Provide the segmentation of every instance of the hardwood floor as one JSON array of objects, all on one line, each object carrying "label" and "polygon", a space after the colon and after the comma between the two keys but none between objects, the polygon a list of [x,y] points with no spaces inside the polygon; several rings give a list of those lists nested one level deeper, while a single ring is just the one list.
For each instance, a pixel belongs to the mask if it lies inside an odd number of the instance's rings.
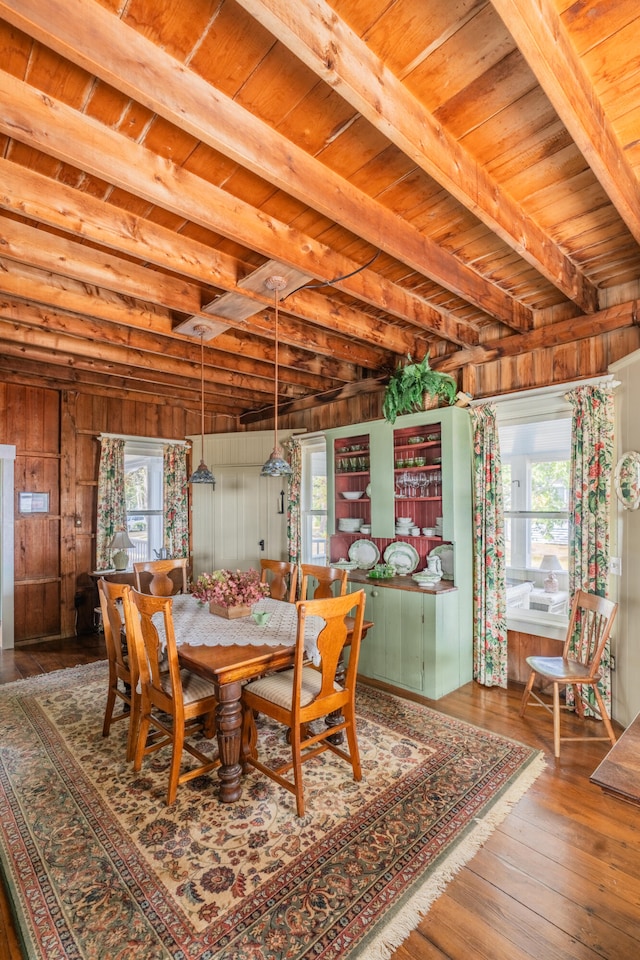
[{"label": "hardwood floor", "polygon": [[[471,683],[436,702],[425,701],[439,711],[543,749],[547,763],[545,771],[471,861],[455,877],[420,924],[393,954],[393,960],[580,960],[637,960],[640,952],[640,808],[605,794],[588,779],[607,752],[608,744],[602,741],[563,743],[560,760],[553,758],[551,717],[541,710],[532,710],[522,719],[517,715],[522,687],[516,684],[507,691]],[[0,684],[104,657],[103,639],[93,635],[84,638],[31,645],[0,653]],[[13,932],[6,928],[6,904],[0,896],[0,959],[17,960],[22,957]],[[568,715],[562,720],[578,734],[597,726]]]}]

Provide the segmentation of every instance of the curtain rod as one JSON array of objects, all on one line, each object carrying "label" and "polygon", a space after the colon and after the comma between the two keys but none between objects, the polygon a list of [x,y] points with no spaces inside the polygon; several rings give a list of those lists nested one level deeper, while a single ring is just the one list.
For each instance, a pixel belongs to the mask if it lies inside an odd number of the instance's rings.
[{"label": "curtain rod", "polygon": [[580,386],[607,385],[615,387],[621,383],[610,374],[599,377],[561,383],[527,390],[480,398],[470,401],[470,406],[476,406],[487,403],[493,403],[497,404],[525,399],[533,399],[546,396],[552,396],[564,397],[568,391]]},{"label": "curtain rod", "polygon": [[126,435],[115,433],[109,433],[103,432],[98,435],[97,439],[110,438],[121,439],[132,442],[142,442],[160,444],[166,444],[190,446],[190,441],[164,438],[158,438],[136,435]]}]

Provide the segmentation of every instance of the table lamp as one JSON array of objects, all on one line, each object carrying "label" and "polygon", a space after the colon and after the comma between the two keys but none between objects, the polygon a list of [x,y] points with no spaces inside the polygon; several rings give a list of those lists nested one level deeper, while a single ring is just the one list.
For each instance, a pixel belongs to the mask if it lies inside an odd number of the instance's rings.
[{"label": "table lamp", "polygon": [[126,570],[129,560],[129,556],[127,550],[133,548],[134,546],[125,530],[121,530],[116,532],[110,544],[110,549],[112,553],[112,561],[114,566],[117,571],[122,571]]},{"label": "table lamp", "polygon": [[540,564],[539,569],[549,573],[544,581],[544,590],[548,593],[554,593],[558,591],[558,581],[556,571],[561,571],[562,567],[556,555],[544,555]]}]

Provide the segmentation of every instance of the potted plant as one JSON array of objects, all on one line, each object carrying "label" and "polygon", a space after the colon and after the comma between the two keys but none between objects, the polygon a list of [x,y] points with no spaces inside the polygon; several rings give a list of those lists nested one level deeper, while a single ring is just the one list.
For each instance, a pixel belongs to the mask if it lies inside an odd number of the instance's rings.
[{"label": "potted plant", "polygon": [[384,418],[392,425],[400,414],[416,412],[427,408],[425,401],[431,400],[433,405],[437,405],[441,402],[448,406],[455,403],[457,392],[457,382],[453,376],[432,369],[429,360],[429,353],[419,362],[412,362],[410,354],[407,358],[408,362],[400,365],[391,376],[385,390],[382,410]]},{"label": "potted plant", "polygon": [[247,571],[232,571],[223,569],[200,574],[192,590],[192,596],[202,604],[208,603],[210,612],[229,619],[251,615],[251,604],[269,595],[269,585],[261,582],[258,571],[251,569]]}]

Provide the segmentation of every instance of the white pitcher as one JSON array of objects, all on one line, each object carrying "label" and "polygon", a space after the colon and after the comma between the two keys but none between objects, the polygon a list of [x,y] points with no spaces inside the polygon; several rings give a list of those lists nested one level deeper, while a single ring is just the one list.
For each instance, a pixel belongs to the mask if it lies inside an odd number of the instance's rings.
[{"label": "white pitcher", "polygon": [[430,573],[436,576],[442,577],[442,567],[440,557],[436,554],[437,555],[432,555],[427,558],[427,568]]}]

